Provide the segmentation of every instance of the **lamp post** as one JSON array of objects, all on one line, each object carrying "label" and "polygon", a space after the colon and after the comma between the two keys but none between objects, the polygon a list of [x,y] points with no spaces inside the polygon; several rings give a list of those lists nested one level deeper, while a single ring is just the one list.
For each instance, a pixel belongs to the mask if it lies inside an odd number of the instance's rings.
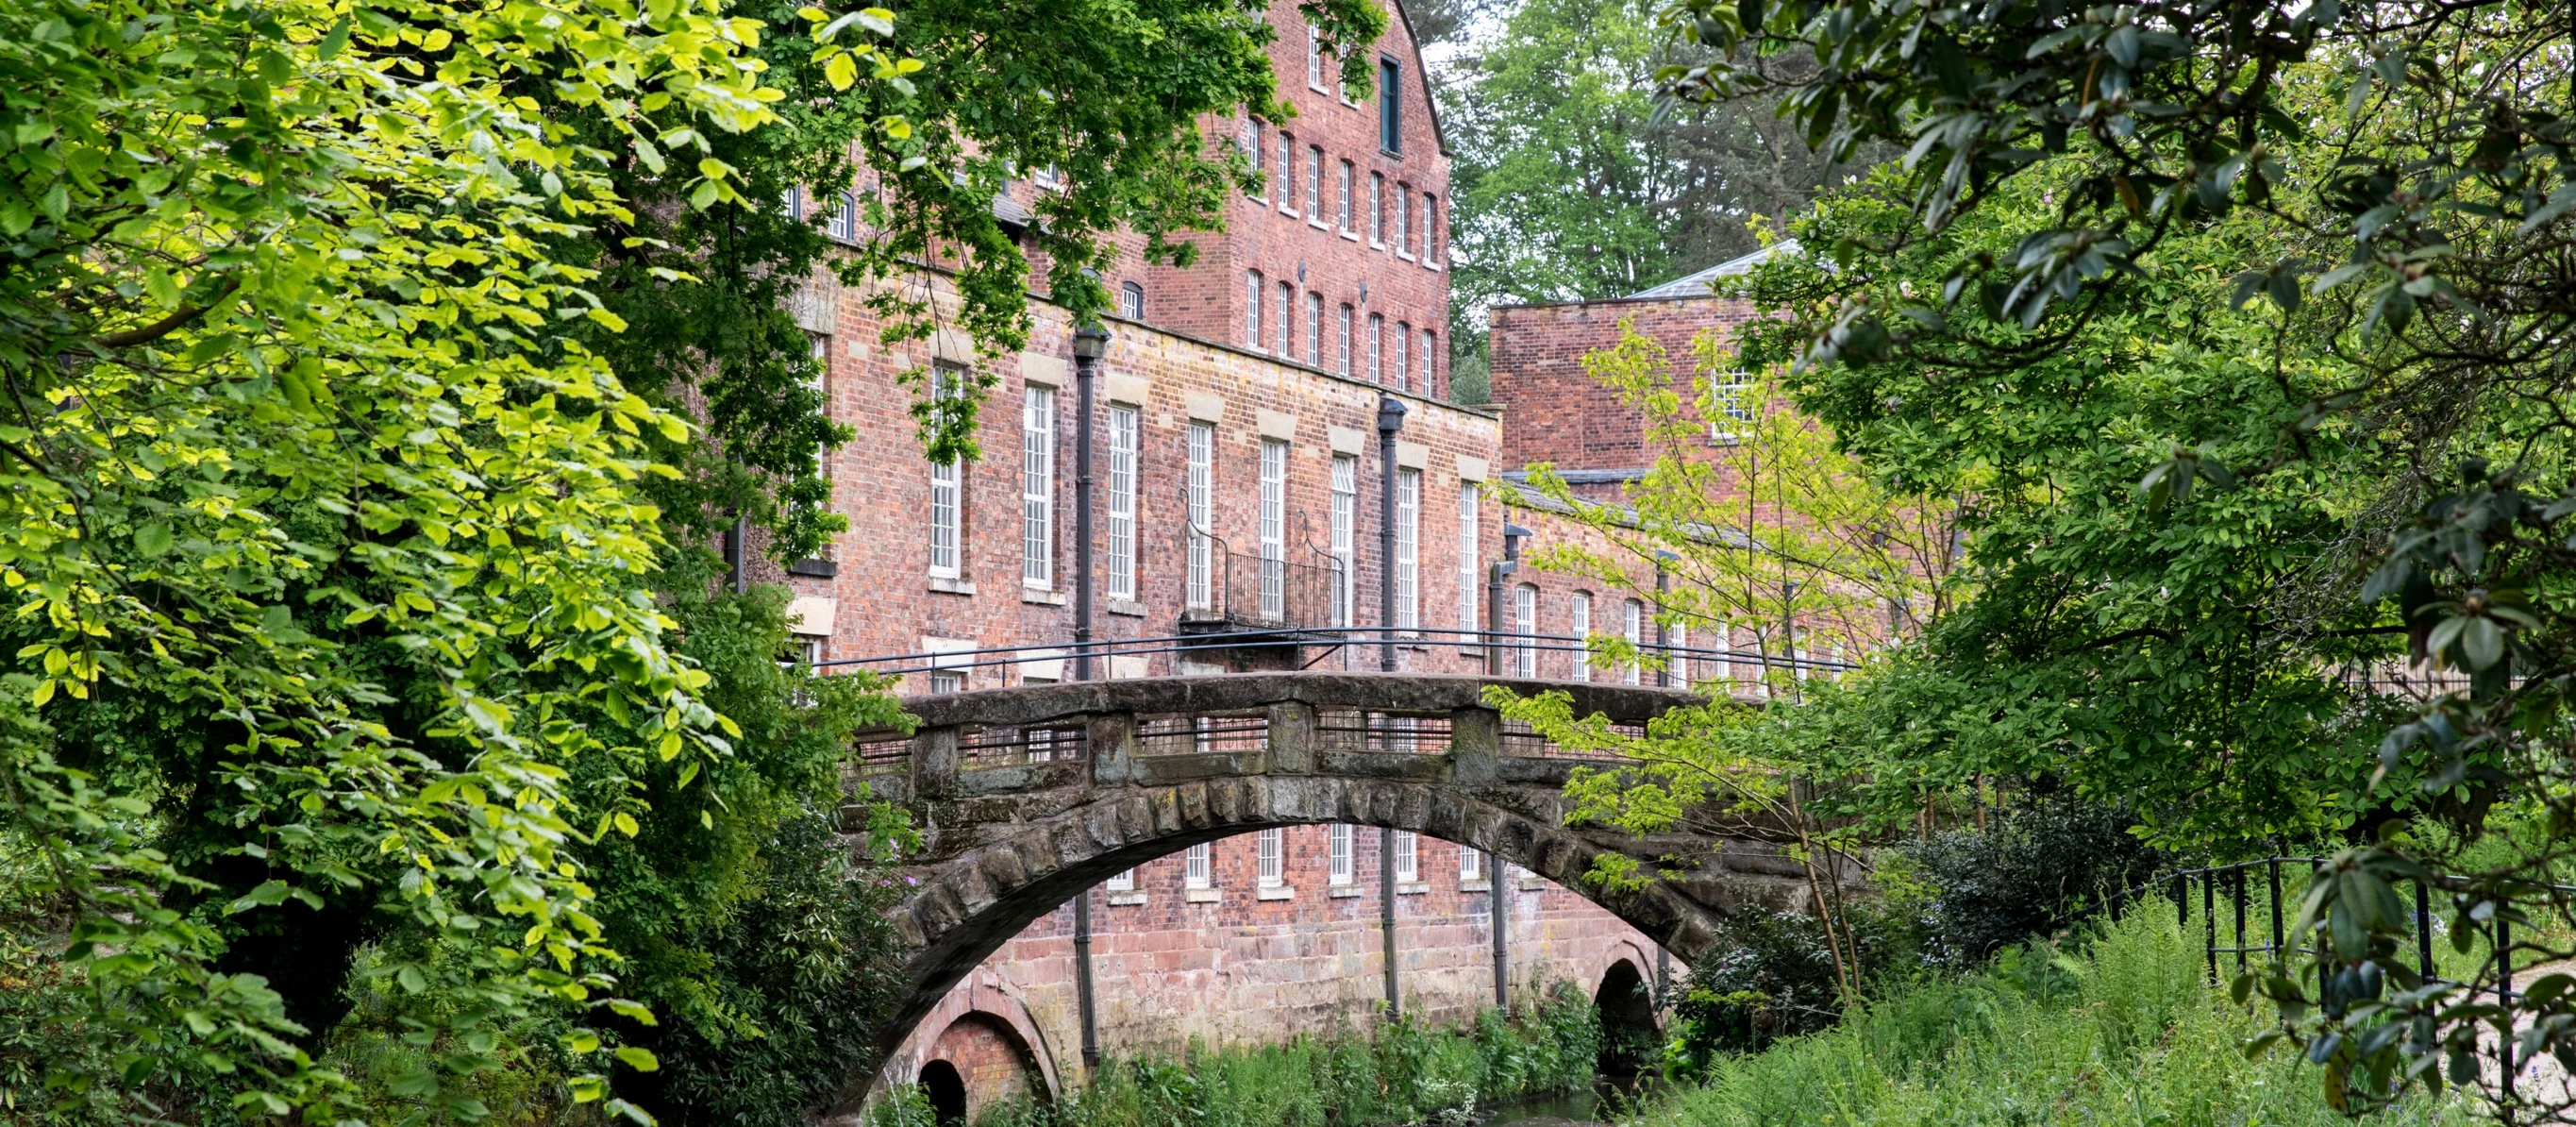
[{"label": "lamp post", "polygon": [[1095,476],[1093,467],[1095,386],[1098,364],[1107,351],[1110,335],[1095,323],[1078,329],[1073,338],[1078,401],[1075,536],[1076,574],[1074,638],[1075,644],[1075,680],[1093,680],[1093,658],[1091,652],[1094,607],[1093,528]]}]

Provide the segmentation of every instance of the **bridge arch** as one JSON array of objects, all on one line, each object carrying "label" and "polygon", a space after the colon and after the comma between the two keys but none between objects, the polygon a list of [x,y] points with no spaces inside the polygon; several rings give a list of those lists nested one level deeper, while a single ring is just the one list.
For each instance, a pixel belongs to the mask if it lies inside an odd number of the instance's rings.
[{"label": "bridge arch", "polygon": [[[882,1029],[880,1044],[892,1050],[964,975],[1033,921],[1115,874],[1193,845],[1267,828],[1338,823],[1405,830],[1478,848],[1585,896],[1686,960],[1712,946],[1726,915],[1745,901],[1780,904],[1800,894],[1799,868],[1750,825],[1737,835],[1675,834],[1646,840],[1613,831],[1565,826],[1563,786],[1576,766],[1604,762],[1570,755],[1507,727],[1481,700],[1486,684],[1570,694],[1576,712],[1634,726],[1701,697],[1670,690],[1627,686],[1398,674],[1280,673],[1090,682],[917,697],[904,703],[922,722],[913,737],[881,732],[862,739],[861,769],[874,794],[904,802],[925,834],[925,850],[902,873],[911,888],[891,919],[909,953],[905,968],[912,989]],[[1600,890],[1581,877],[1606,852],[1699,862],[1689,874],[1632,891]]]}]

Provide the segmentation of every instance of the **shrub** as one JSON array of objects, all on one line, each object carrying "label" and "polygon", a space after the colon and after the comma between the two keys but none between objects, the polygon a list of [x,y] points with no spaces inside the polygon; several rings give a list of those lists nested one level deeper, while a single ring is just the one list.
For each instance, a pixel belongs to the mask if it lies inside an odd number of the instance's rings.
[{"label": "shrub", "polygon": [[2032,938],[2059,933],[2106,907],[2110,899],[2149,880],[2163,859],[2129,832],[2136,820],[2122,808],[2057,799],[2043,799],[2001,811],[1985,831],[1963,830],[1942,833],[1901,851],[1933,890],[1922,920],[1926,961],[1952,970],[1965,970]]}]

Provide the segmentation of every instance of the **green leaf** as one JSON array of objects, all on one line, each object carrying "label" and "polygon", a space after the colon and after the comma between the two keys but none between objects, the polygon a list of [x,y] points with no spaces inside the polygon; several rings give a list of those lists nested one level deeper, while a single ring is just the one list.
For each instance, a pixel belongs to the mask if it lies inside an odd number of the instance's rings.
[{"label": "green leaf", "polygon": [[658,1059],[647,1049],[631,1046],[624,1046],[616,1049],[615,1054],[618,1060],[639,1072],[652,1072],[658,1070]]},{"label": "green leaf", "polygon": [[169,525],[162,521],[149,521],[137,527],[134,537],[136,550],[145,557],[158,557],[167,553],[172,545],[172,532]]},{"label": "green leaf", "polygon": [[848,52],[842,52],[834,55],[826,62],[824,72],[826,79],[835,91],[847,91],[854,83],[857,76],[856,62]]}]

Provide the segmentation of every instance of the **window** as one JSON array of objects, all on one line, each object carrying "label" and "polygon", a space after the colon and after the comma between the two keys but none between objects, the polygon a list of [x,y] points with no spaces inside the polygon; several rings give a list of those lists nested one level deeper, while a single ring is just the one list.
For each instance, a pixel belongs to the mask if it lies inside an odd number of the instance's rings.
[{"label": "window", "polygon": [[945,671],[933,671],[930,675],[930,692],[935,694],[961,692],[964,688],[964,676],[963,672]]},{"label": "window", "polygon": [[1424,329],[1421,334],[1418,353],[1420,386],[1423,394],[1431,395],[1436,393],[1436,386],[1433,382],[1434,371],[1433,362],[1436,350],[1436,337],[1432,330]]},{"label": "window", "polygon": [[1392,341],[1391,367],[1392,385],[1398,390],[1408,390],[1407,380],[1409,373],[1407,354],[1407,343],[1411,335],[1411,326],[1406,322],[1398,321]]},{"label": "window", "polygon": [[1471,636],[1478,628],[1477,596],[1480,546],[1479,513],[1479,489],[1477,483],[1461,481],[1458,505],[1458,623],[1461,630],[1469,633],[1460,637],[1461,645],[1472,645],[1476,640]]},{"label": "window", "polygon": [[1713,442],[1730,443],[1744,438],[1749,432],[1753,417],[1751,380],[1745,372],[1736,371],[1717,374],[1711,386],[1711,438]]},{"label": "window", "polygon": [[1462,882],[1482,880],[1482,851],[1462,844],[1460,848],[1460,858],[1459,877]]},{"label": "window", "polygon": [[1296,355],[1295,346],[1296,289],[1293,283],[1283,281],[1278,284],[1277,350],[1278,355],[1285,360],[1293,361]]},{"label": "window", "polygon": [[1352,625],[1355,590],[1354,558],[1357,499],[1356,474],[1357,458],[1347,455],[1335,455],[1332,464],[1330,522],[1330,546],[1339,573],[1334,592],[1334,626],[1345,627]]},{"label": "window", "polygon": [[1515,675],[1524,678],[1536,677],[1537,654],[1536,641],[1539,591],[1533,584],[1520,584],[1514,592],[1514,628],[1521,640],[1515,650]]},{"label": "window", "polygon": [[1395,251],[1400,256],[1411,257],[1410,244],[1410,216],[1412,205],[1412,187],[1399,183],[1397,203],[1394,213],[1394,228],[1391,242]]},{"label": "window", "polygon": [[1394,860],[1396,880],[1401,883],[1412,883],[1420,881],[1418,835],[1410,831],[1396,831],[1392,834],[1395,856]]},{"label": "window", "polygon": [[1145,293],[1142,286],[1133,282],[1122,283],[1120,297],[1120,309],[1121,315],[1131,320],[1142,321],[1145,315]]},{"label": "window", "polygon": [[1398,473],[1396,507],[1396,581],[1395,586],[1397,626],[1401,629],[1417,629],[1419,625],[1419,516],[1421,497],[1421,471],[1402,468]]},{"label": "window", "polygon": [[833,239],[848,242],[857,240],[858,205],[852,192],[843,191],[838,194],[837,205],[828,225],[827,234]]},{"label": "window", "polygon": [[1207,423],[1191,422],[1187,434],[1186,519],[1188,523],[1185,589],[1185,605],[1192,609],[1206,609],[1212,606],[1211,554],[1212,546],[1210,534],[1212,491],[1213,427]]},{"label": "window", "polygon": [[1688,654],[1688,630],[1686,625],[1674,624],[1668,631],[1669,647],[1668,653],[1669,684],[1676,689],[1688,689],[1691,685],[1691,664]]},{"label": "window", "polygon": [[1389,153],[1401,153],[1401,70],[1399,64],[1391,58],[1382,57],[1379,70],[1380,148]]},{"label": "window", "polygon": [[1372,383],[1384,383],[1381,363],[1381,349],[1383,330],[1383,317],[1372,313],[1367,319],[1366,336],[1366,379]]},{"label": "window", "polygon": [[1205,889],[1213,887],[1212,861],[1212,843],[1203,843],[1190,846],[1184,851],[1184,867],[1185,887],[1192,889]]},{"label": "window", "polygon": [[1278,621],[1284,614],[1285,576],[1285,535],[1286,481],[1289,447],[1285,441],[1264,438],[1260,445],[1258,534],[1261,557],[1260,584],[1260,613],[1265,621]]},{"label": "window", "polygon": [[1350,161],[1341,161],[1340,165],[1338,189],[1338,229],[1345,234],[1352,233],[1354,166]]},{"label": "window", "polygon": [[[945,461],[933,462],[930,469],[929,572],[933,577],[954,579],[962,576],[962,467],[954,457]],[[934,402],[963,395],[964,369],[945,362],[933,362],[930,393]]]},{"label": "window", "polygon": [[1259,886],[1263,888],[1276,888],[1284,885],[1284,829],[1268,829],[1259,832],[1257,840],[1257,870]]},{"label": "window", "polygon": [[1278,134],[1278,165],[1277,170],[1279,186],[1278,207],[1281,212],[1293,215],[1297,212],[1293,158],[1296,146],[1294,136],[1283,131]]},{"label": "window", "polygon": [[1794,665],[1795,680],[1802,681],[1809,679],[1812,656],[1809,645],[1810,641],[1809,632],[1793,625],[1788,628],[1787,633]]},{"label": "window", "polygon": [[1106,890],[1112,892],[1126,892],[1133,891],[1135,887],[1135,870],[1131,868],[1123,871],[1109,878],[1105,885]]},{"label": "window", "polygon": [[1584,591],[1577,591],[1572,594],[1569,607],[1569,632],[1576,640],[1570,655],[1569,679],[1577,681],[1590,681],[1588,645],[1586,645],[1591,625],[1591,593]]},{"label": "window", "polygon": [[1436,265],[1435,235],[1437,210],[1434,195],[1427,191],[1422,194],[1420,225],[1421,250],[1420,258],[1423,265],[1429,268]]},{"label": "window", "polygon": [[1371,246],[1382,246],[1384,178],[1380,173],[1372,172],[1369,179],[1368,224],[1368,241]]},{"label": "window", "polygon": [[1111,405],[1108,410],[1107,541],[1107,586],[1110,599],[1134,601],[1137,596],[1137,499],[1140,410],[1133,406]]},{"label": "window", "polygon": [[1034,186],[1047,189],[1060,189],[1063,184],[1059,169],[1055,166],[1050,165],[1033,170],[1031,179]]},{"label": "window", "polygon": [[1247,194],[1257,199],[1267,199],[1266,181],[1260,178],[1263,168],[1265,147],[1262,123],[1256,119],[1246,118],[1242,125],[1239,140],[1241,149],[1255,180]]},{"label": "window", "polygon": [[1025,388],[1023,430],[1023,585],[1046,590],[1052,587],[1053,573],[1052,540],[1053,536],[1052,509],[1055,481],[1056,392],[1052,387],[1032,386]]},{"label": "window", "polygon": [[1323,84],[1325,75],[1324,54],[1319,30],[1310,23],[1307,27],[1308,32],[1306,66],[1307,83],[1310,88],[1319,91],[1326,90]]},{"label": "window", "polygon": [[1731,659],[1731,626],[1721,624],[1717,627],[1712,647],[1716,655],[1712,660],[1713,678],[1722,682],[1731,682],[1735,675],[1734,665]]},{"label": "window", "polygon": [[1256,351],[1260,350],[1264,343],[1262,331],[1262,309],[1267,297],[1262,274],[1256,270],[1247,272],[1246,339],[1247,346]]},{"label": "window", "polygon": [[1321,207],[1322,174],[1324,163],[1323,150],[1318,146],[1310,146],[1305,181],[1305,210],[1308,217],[1315,222],[1321,223],[1323,214]]},{"label": "window", "polygon": [[1353,827],[1347,824],[1335,824],[1328,827],[1328,882],[1335,885],[1348,885],[1354,883]]},{"label": "window", "polygon": [[1353,350],[1353,324],[1354,310],[1349,304],[1339,306],[1339,321],[1338,330],[1339,350],[1338,373],[1346,377],[1352,373]]},{"label": "window", "polygon": [[[1632,647],[1642,647],[1644,643],[1642,633],[1644,616],[1642,603],[1631,598],[1623,604],[1624,638]],[[1624,679],[1626,684],[1637,685],[1641,679],[1640,663],[1631,662],[1625,672]]]},{"label": "window", "polygon": [[1320,293],[1310,291],[1307,296],[1305,323],[1306,331],[1306,352],[1310,363],[1320,369],[1325,365],[1322,334],[1323,310],[1323,299]]}]

